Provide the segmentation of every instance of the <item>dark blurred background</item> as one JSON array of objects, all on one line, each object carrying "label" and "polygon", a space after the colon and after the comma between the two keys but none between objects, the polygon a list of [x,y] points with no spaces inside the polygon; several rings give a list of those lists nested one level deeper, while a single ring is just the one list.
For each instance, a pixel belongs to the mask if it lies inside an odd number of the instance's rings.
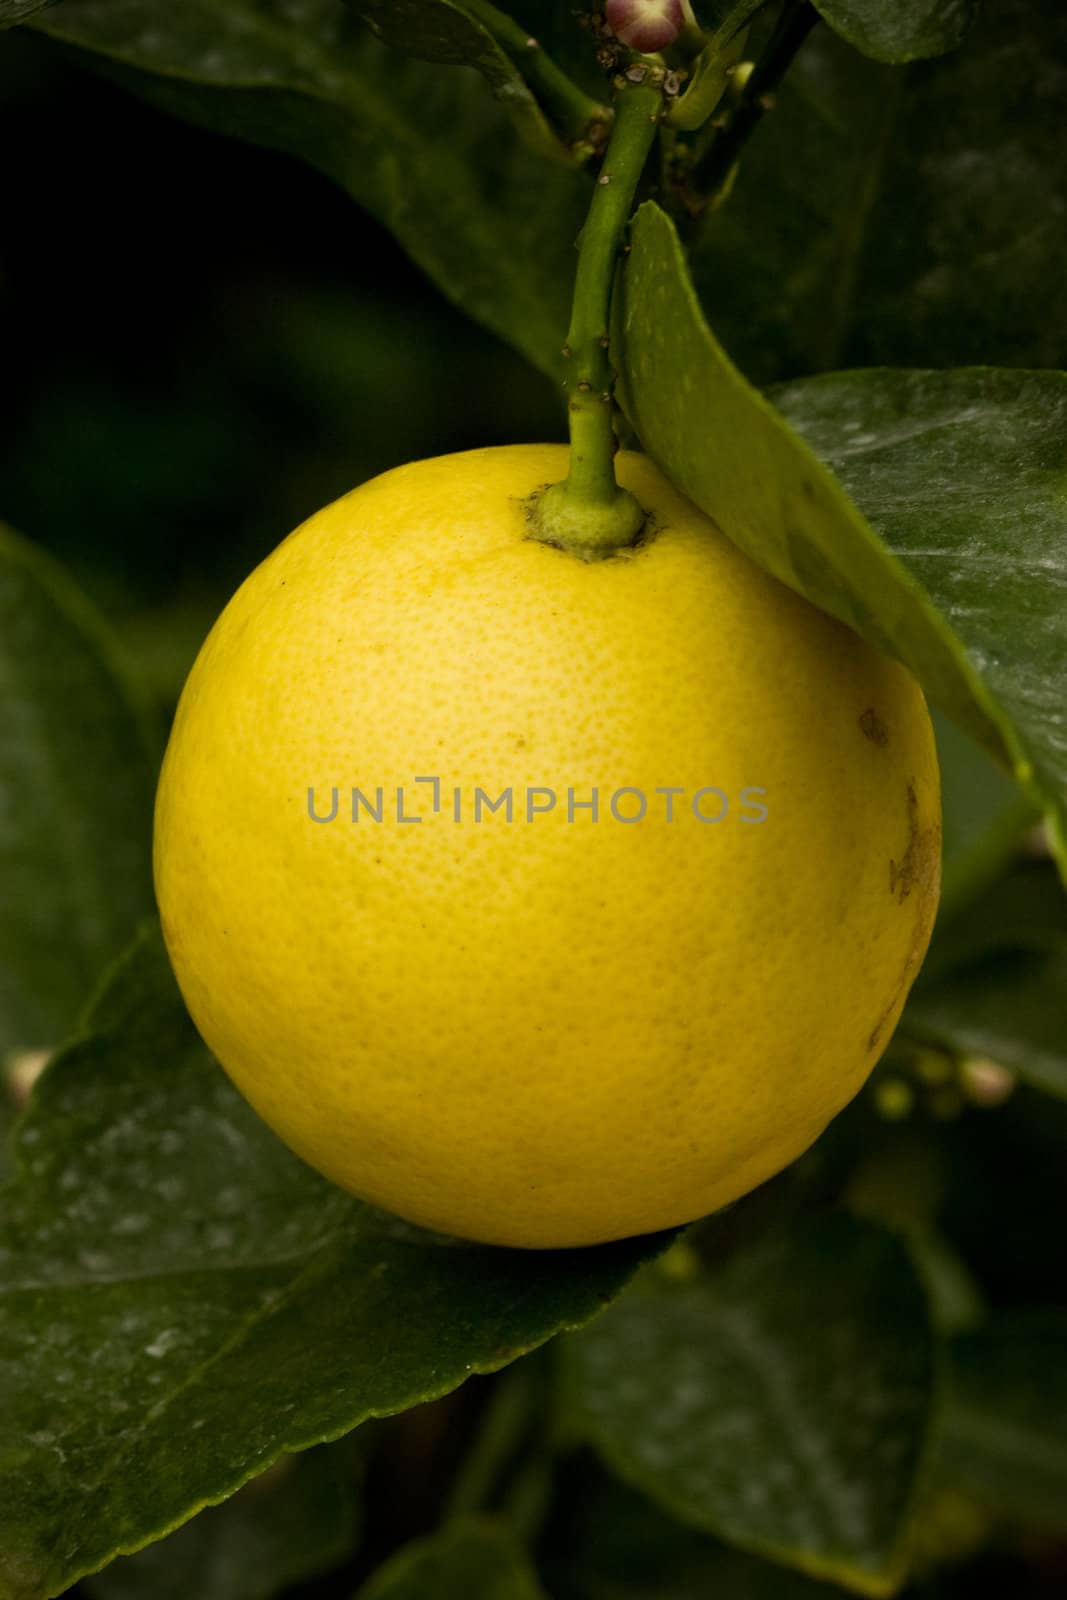
[{"label": "dark blurred background", "polygon": [[564,412],[548,381],[444,300],[383,229],[326,179],[295,160],[190,128],[89,73],[30,35],[0,33],[0,150],[4,151],[0,245],[0,518],[56,553],[106,613],[160,701],[170,704],[212,619],[244,575],[307,515],[360,482],[405,460],[482,445],[564,436]]}]

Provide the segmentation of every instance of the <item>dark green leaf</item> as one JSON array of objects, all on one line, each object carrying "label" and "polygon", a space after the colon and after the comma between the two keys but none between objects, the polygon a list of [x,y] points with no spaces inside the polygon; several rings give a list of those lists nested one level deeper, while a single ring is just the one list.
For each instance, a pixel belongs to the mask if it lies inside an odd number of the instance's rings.
[{"label": "dark green leaf", "polygon": [[4,1191],[0,1242],[0,1416],[0,1596],[12,1600],[51,1596],[118,1554],[139,1549],[266,1469],[279,1455],[339,1436],[371,1415],[389,1414],[450,1391],[473,1372],[498,1369],[556,1333],[594,1316],[663,1241],[653,1238],[590,1250],[512,1253],[431,1236],[374,1211],[328,1185],[287,1151],[239,1097],[201,1044],[185,1013],[157,934],[137,945],[95,1007],[88,1033],[47,1071],[15,1140],[20,1177]]},{"label": "dark green leaf", "polygon": [[439,1533],[416,1541],[396,1554],[359,1591],[358,1600],[451,1600],[545,1600],[544,1593],[520,1545],[506,1529],[478,1519],[454,1523]]},{"label": "dark green leaf", "polygon": [[[776,107],[746,149],[730,201],[707,218],[692,266],[707,315],[735,359],[755,381],[766,382],[827,368],[877,365],[946,366],[988,363],[1019,367],[1062,366],[1067,345],[1067,275],[1061,270],[1060,223],[1067,201],[1067,164],[1061,159],[1067,59],[1061,0],[996,0],[957,51],[937,61],[897,69],[866,61],[826,29],[816,29],[784,82]],[[877,0],[887,19],[903,8],[899,0]]]},{"label": "dark green leaf", "polygon": [[133,1556],[123,1557],[86,1582],[85,1589],[96,1600],[236,1600],[269,1600],[287,1586],[315,1577],[344,1561],[354,1550],[358,1533],[358,1457],[349,1440],[286,1457],[219,1506],[207,1508],[174,1533]]},{"label": "dark green leaf", "polygon": [[738,1256],[716,1274],[686,1284],[645,1281],[596,1326],[566,1344],[568,1384],[582,1426],[613,1469],[681,1520],[818,1576],[829,1577],[865,1593],[888,1593],[901,1575],[903,1541],[929,1428],[934,1376],[934,1338],[924,1290],[907,1252],[892,1233],[841,1213],[799,1226]]},{"label": "dark green leaf", "polygon": [[507,105],[533,143],[549,153],[555,143],[554,136],[521,75],[484,26],[461,5],[448,0],[348,0],[356,12],[364,18],[378,38],[391,47],[424,60],[446,65],[470,65],[482,73],[496,97]]},{"label": "dark green leaf", "polygon": [[[1060,374],[871,372],[835,375],[779,389],[774,397],[803,440],[733,367],[702,319],[674,230],[662,211],[648,203],[638,213],[618,301],[616,328],[623,404],[647,452],[758,564],[912,668],[933,701],[1011,768],[1034,802],[1047,811],[1063,851],[1067,744],[1059,731],[1067,676],[1067,613],[1060,598],[1067,579],[1067,474],[1062,463],[1067,427],[1067,378]],[[856,499],[852,500],[818,456],[826,458]]]},{"label": "dark green leaf", "polygon": [[0,0],[0,29],[8,28],[25,21],[49,5],[54,4],[56,0]]},{"label": "dark green leaf", "polygon": [[128,941],[140,920],[151,912],[150,836],[154,765],[144,708],[137,705],[102,623],[58,567],[8,531],[0,528],[0,1033],[0,1054],[24,1047],[53,1047],[70,1028],[104,969]]},{"label": "dark green leaf", "polygon": [[184,0],[180,6],[160,6],[153,0],[65,0],[33,25],[155,104],[200,125],[300,156],[329,175],[390,228],[411,256],[458,305],[523,351],[534,363],[554,374],[567,317],[577,238],[586,208],[590,180],[576,168],[541,159],[527,148],[504,112],[477,78],[397,55],[380,44],[334,0]]},{"label": "dark green leaf", "polygon": [[1067,784],[1067,746],[1063,716],[1067,679],[1067,374],[974,369],[955,372],[872,372],[832,375],[774,390],[774,402],[840,482],[951,626],[981,684],[976,691],[1000,723],[1007,748],[1016,756],[1018,777],[1043,797],[1063,849],[1063,799]]},{"label": "dark green leaf", "polygon": [[978,14],[978,0],[891,0],[887,5],[886,0],[812,0],[821,16],[842,37],[866,55],[883,62],[900,63],[941,54],[956,47]]},{"label": "dark green leaf", "polygon": [[952,1349],[952,1381],[942,1427],[940,1476],[968,1493],[991,1511],[1031,1525],[1067,1533],[1067,1312],[1000,1312],[981,1328],[954,1341]]},{"label": "dark green leaf", "polygon": [[[545,156],[569,159],[569,144],[588,132],[592,105],[582,110],[579,97],[539,47],[527,45],[527,33],[502,12],[470,0],[347,0],[387,45],[421,59],[445,65],[469,65],[480,71],[498,100],[503,104],[533,148]],[[552,97],[541,105],[519,66],[525,56],[527,65],[536,65],[545,80],[538,86]],[[486,26],[486,14],[497,19],[497,36]],[[551,118],[555,112],[561,138],[556,137]]]},{"label": "dark green leaf", "polygon": [[574,1468],[582,1474],[569,1501],[568,1536],[561,1548],[551,1550],[545,1561],[546,1583],[556,1600],[841,1600],[841,1590],[725,1544],[708,1535],[680,1524],[645,1497],[619,1482],[601,1475],[583,1455]]}]

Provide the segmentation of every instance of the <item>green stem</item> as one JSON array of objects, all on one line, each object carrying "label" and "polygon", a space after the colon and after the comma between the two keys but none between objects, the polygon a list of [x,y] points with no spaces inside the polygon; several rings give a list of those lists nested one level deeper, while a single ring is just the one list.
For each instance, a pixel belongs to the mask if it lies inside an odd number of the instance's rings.
[{"label": "green stem", "polygon": [[721,47],[710,46],[696,61],[691,82],[685,93],[675,101],[666,115],[665,122],[672,128],[688,132],[702,127],[717,109],[724,96],[732,71],[742,57],[747,37],[747,29],[743,29]]},{"label": "green stem", "polygon": [[553,126],[568,145],[588,148],[582,152],[587,154],[604,143],[612,115],[609,107],[596,101],[571,80],[525,28],[486,0],[465,0],[465,10],[479,22],[522,75]]},{"label": "green stem", "polygon": [[653,142],[661,105],[659,89],[638,87],[620,92],[616,123],[582,235],[567,346],[573,366],[570,405],[572,454],[568,481],[576,496],[607,503],[615,492],[610,396],[612,373],[608,344],[611,297],[617,257],[632,207],[637,183]]},{"label": "green stem", "polygon": [[445,1508],[445,1520],[486,1509],[506,1468],[510,1463],[528,1426],[535,1395],[530,1374],[520,1365],[497,1380],[477,1437],[470,1452],[455,1478]]},{"label": "green stem", "polygon": [[615,439],[612,423],[613,377],[609,353],[610,307],[617,259],[639,181],[663,113],[662,68],[650,64],[642,83],[627,82],[618,91],[614,126],[581,239],[570,326],[564,353],[568,362],[570,458],[567,480],[542,492],[532,512],[535,536],[591,559],[603,558],[637,541],[646,516],[631,495],[617,486],[614,469]]},{"label": "green stem", "polygon": [[705,37],[705,46],[694,62],[689,86],[670,108],[664,120],[673,127],[689,132],[701,127],[718,107],[726,88],[731,70],[742,57],[750,24],[768,0],[736,0],[714,31]]}]

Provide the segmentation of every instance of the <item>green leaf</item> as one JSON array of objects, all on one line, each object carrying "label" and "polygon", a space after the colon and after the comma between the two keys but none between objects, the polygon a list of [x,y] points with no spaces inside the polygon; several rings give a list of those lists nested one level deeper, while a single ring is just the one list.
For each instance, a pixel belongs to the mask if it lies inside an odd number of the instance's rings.
[{"label": "green leaf", "polygon": [[264,1470],[281,1454],[339,1436],[370,1416],[394,1413],[452,1390],[473,1372],[495,1371],[556,1334],[593,1317],[664,1242],[655,1237],[590,1250],[525,1252],[478,1247],[420,1232],[335,1190],[288,1152],[239,1097],[197,1037],[179,998],[158,933],[136,945],[96,1005],[88,1030],[44,1075],[15,1141],[20,1176],[4,1193],[0,1214],[0,1413],[0,1596],[7,1600],[52,1596],[118,1554],[137,1550]]},{"label": "green leaf", "polygon": [[704,1280],[672,1284],[647,1278],[597,1325],[566,1344],[567,1385],[583,1429],[611,1467],[681,1521],[801,1569],[869,1594],[889,1593],[901,1576],[904,1536],[927,1440],[934,1382],[934,1337],[923,1285],[902,1243],[880,1228],[840,1213],[800,1225],[750,1249]]},{"label": "green leaf", "polygon": [[137,704],[103,623],[58,567],[11,532],[0,528],[0,953],[0,1055],[20,1048],[51,1048],[68,1032],[104,969],[128,942],[140,920],[151,912],[150,832],[155,765],[143,707]]},{"label": "green leaf", "polygon": [[830,27],[862,53],[883,62],[900,63],[941,54],[957,47],[978,13],[978,0],[891,0],[890,5],[884,0],[814,0],[817,10]]},{"label": "green leaf", "polygon": [[961,1055],[988,1058],[1014,1070],[1023,1080],[1047,1092],[1067,1099],[1067,898],[1050,867],[1032,863],[1018,869],[971,904],[960,925],[951,924],[935,938],[930,962],[910,995],[902,1023],[905,1033],[943,1046]]},{"label": "green leaf", "polygon": [[[420,59],[444,65],[468,65],[479,71],[532,147],[541,154],[558,159],[572,159],[568,145],[587,132],[593,105],[581,109],[579,96],[549,59],[526,44],[527,32],[494,7],[469,0],[347,0],[381,40],[393,48]],[[551,103],[540,104],[518,64],[523,55],[540,69],[544,80],[541,86],[552,94]],[[558,114],[560,138],[556,134],[547,112]],[[486,23],[487,13],[497,21],[497,37]],[[510,42],[512,55],[504,46]]]},{"label": "green leaf", "polygon": [[1067,376],[978,370],[955,373],[861,372],[809,380],[774,391],[778,411],[737,372],[703,321],[674,229],[660,209],[647,203],[638,213],[617,305],[616,346],[624,406],[649,455],[757,563],[911,668],[934,702],[1011,769],[1034,803],[1047,812],[1062,856],[1067,859],[1064,808],[1067,750],[1060,728],[1067,673],[1067,618],[1059,594],[1067,577],[1067,471],[1062,460],[1067,434]]},{"label": "green leaf", "polygon": [[[1021,367],[1062,366],[1067,345],[1067,277],[1061,269],[1060,222],[1067,200],[1067,163],[1063,163],[1062,0],[996,0],[958,50],[934,62],[894,68],[865,60],[827,29],[816,29],[784,81],[775,108],[745,151],[729,201],[707,217],[694,249],[693,272],[709,317],[732,356],[754,381],[765,382],[828,368],[879,365],[939,367],[985,363]],[[876,0],[889,26],[904,0]]]},{"label": "green leaf", "polygon": [[833,375],[773,390],[775,404],[837,478],[949,624],[981,686],[974,687],[1000,725],[1006,750],[1014,756],[1018,775],[1050,813],[1061,847],[1067,758],[1062,709],[1067,683],[1067,618],[1062,599],[1067,573],[1067,374],[967,369],[956,372],[870,372]]},{"label": "green leaf", "polygon": [[1067,1533],[1067,1313],[1061,1310],[1000,1312],[982,1327],[955,1340],[952,1347],[952,1381],[942,1426],[939,1467],[942,1478],[968,1493],[989,1510],[1027,1525]]},{"label": "green leaf", "polygon": [[65,0],[32,26],[158,106],[210,129],[299,156],[329,175],[391,230],[407,251],[453,301],[554,375],[567,319],[577,237],[587,206],[591,180],[574,166],[544,161],[527,148],[505,112],[476,78],[390,52],[352,19],[338,0],[190,0],[163,8],[153,0]]},{"label": "green leaf", "polygon": [[537,143],[548,149],[556,142],[521,75],[476,15],[455,0],[347,0],[353,10],[365,20],[375,35],[391,48],[435,64],[472,66],[483,75],[495,96],[529,119]]},{"label": "green leaf", "polygon": [[575,1490],[568,1499],[567,1537],[561,1548],[554,1543],[544,1557],[546,1583],[557,1600],[841,1600],[841,1590],[752,1555],[679,1523],[642,1495],[600,1472],[583,1454],[576,1466]]},{"label": "green leaf", "polygon": [[121,1558],[85,1583],[86,1592],[97,1600],[234,1600],[269,1600],[286,1587],[315,1577],[346,1561],[355,1548],[359,1529],[358,1456],[348,1440],[285,1458],[220,1505],[206,1509],[174,1533],[137,1554]]},{"label": "green leaf", "polygon": [[12,27],[27,20],[36,13],[55,3],[55,0],[0,0],[0,29]]},{"label": "green leaf", "polygon": [[393,1556],[358,1592],[358,1600],[472,1600],[546,1600],[534,1571],[518,1542],[505,1528],[484,1520],[474,1519],[454,1523],[438,1533],[413,1542]]}]

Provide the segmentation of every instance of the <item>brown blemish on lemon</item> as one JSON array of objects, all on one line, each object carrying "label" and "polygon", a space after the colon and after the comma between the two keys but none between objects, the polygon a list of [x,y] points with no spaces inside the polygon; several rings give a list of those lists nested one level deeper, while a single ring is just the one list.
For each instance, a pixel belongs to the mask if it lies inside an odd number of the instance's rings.
[{"label": "brown blemish on lemon", "polygon": [[909,825],[907,849],[900,863],[890,860],[890,892],[900,905],[916,890],[916,916],[901,975],[890,1000],[877,1021],[867,1041],[868,1052],[877,1047],[888,1024],[906,995],[925,955],[937,907],[941,856],[941,830],[939,818],[926,828],[919,825],[918,800],[914,781],[909,781],[906,788]]},{"label": "brown blemish on lemon", "polygon": [[926,828],[919,827],[918,802],[914,781],[907,783],[908,839],[904,855],[899,862],[891,858],[889,865],[890,893],[901,905],[915,889],[936,889],[939,872],[941,832],[938,822]]},{"label": "brown blemish on lemon", "polygon": [[868,707],[861,715],[858,720],[859,726],[865,737],[880,748],[885,748],[890,740],[887,726],[877,711],[874,707]]}]

